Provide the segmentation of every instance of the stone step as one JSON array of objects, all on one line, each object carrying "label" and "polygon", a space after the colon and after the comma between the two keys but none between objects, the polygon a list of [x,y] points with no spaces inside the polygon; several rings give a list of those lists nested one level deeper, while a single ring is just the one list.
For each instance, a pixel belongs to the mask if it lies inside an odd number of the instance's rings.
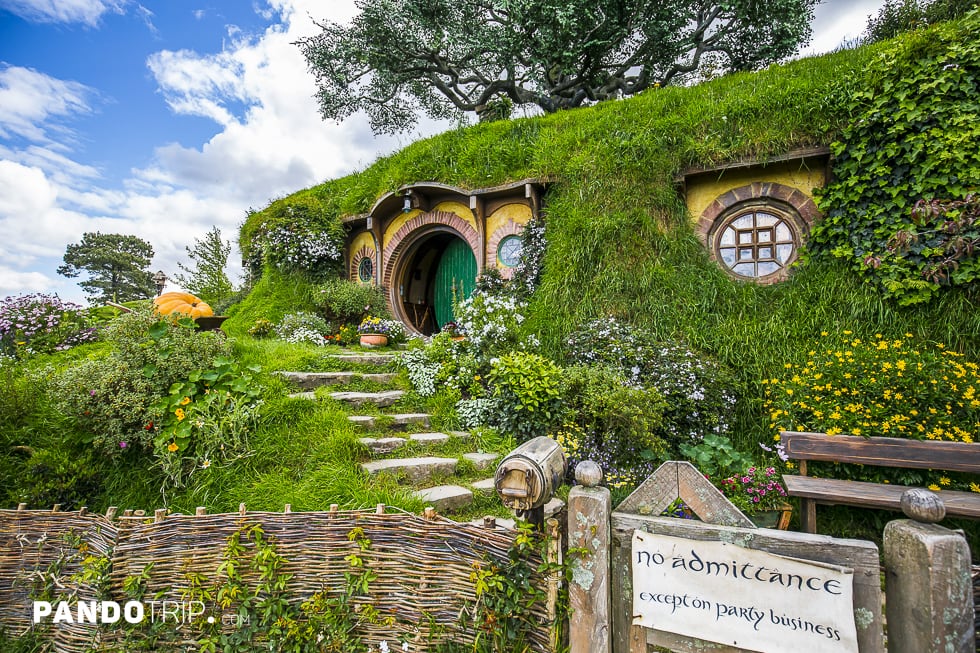
[{"label": "stone step", "polygon": [[364,437],[359,439],[359,442],[370,449],[374,453],[383,454],[392,452],[405,445],[408,441],[404,438],[398,437],[376,438]]},{"label": "stone step", "polygon": [[448,443],[451,437],[448,434],[436,432],[427,432],[425,433],[414,433],[409,436],[409,439],[414,443],[430,445],[440,445]]},{"label": "stone step", "polygon": [[[404,429],[409,426],[418,425],[425,427],[430,427],[430,415],[423,413],[409,413],[405,414],[394,414],[386,416],[391,419],[389,426],[390,429],[395,430]],[[355,425],[368,429],[372,429],[376,427],[379,418],[376,416],[349,416],[347,419]]]},{"label": "stone step", "polygon": [[414,495],[430,506],[441,512],[450,512],[459,510],[471,504],[473,500],[473,493],[469,489],[455,485],[441,485],[416,491]]},{"label": "stone step", "polygon": [[381,384],[390,383],[398,375],[394,373],[362,373],[346,371],[338,372],[302,372],[280,371],[275,374],[296,385],[302,390],[312,390],[320,386],[340,385],[360,380],[375,382]]},{"label": "stone step", "polygon": [[492,467],[495,461],[500,457],[499,454],[483,453],[467,453],[462,456],[467,460],[474,464],[477,470],[485,470]]},{"label": "stone step", "polygon": [[372,476],[383,473],[396,474],[401,476],[411,483],[418,483],[427,480],[435,474],[454,474],[459,460],[455,458],[430,457],[423,457],[391,459],[372,461],[360,464],[363,470]]},{"label": "stone step", "polygon": [[446,431],[451,436],[462,440],[466,440],[471,437],[471,433],[464,431]]},{"label": "stone step", "polygon": [[337,354],[331,355],[331,358],[341,362],[356,364],[370,364],[381,365],[393,362],[397,358],[392,354],[370,353],[362,353],[358,354]]},{"label": "stone step", "polygon": [[487,495],[492,495],[496,493],[495,478],[489,478],[471,483],[470,486],[475,493]]},{"label": "stone step", "polygon": [[405,391],[397,390],[391,390],[376,393],[364,392],[335,392],[328,395],[331,399],[345,402],[355,406],[361,406],[367,404],[371,404],[380,407],[387,407],[392,405],[405,395]]}]

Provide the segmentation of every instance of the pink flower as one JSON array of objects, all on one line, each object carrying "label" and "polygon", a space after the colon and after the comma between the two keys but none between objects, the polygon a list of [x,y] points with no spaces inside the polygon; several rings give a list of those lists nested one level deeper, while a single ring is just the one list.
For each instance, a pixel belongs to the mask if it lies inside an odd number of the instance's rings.
[{"label": "pink flower", "polygon": [[127,443],[124,441],[123,441],[119,443],[120,447],[121,448],[125,449],[127,447]]}]

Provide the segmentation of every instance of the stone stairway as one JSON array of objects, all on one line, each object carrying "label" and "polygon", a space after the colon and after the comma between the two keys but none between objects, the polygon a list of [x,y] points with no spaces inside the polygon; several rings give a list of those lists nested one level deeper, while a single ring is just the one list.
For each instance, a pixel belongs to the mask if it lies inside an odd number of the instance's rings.
[{"label": "stone stairway", "polygon": [[[385,387],[377,392],[339,391],[320,394],[346,404],[353,410],[347,419],[366,434],[358,440],[370,454],[371,459],[360,464],[365,473],[371,476],[386,474],[394,477],[400,483],[412,486],[414,495],[441,513],[454,513],[464,510],[474,502],[475,496],[491,497],[494,493],[493,474],[501,455],[474,450],[459,454],[460,444],[471,440],[469,433],[460,431],[438,432],[431,430],[431,416],[424,413],[397,412],[396,406],[407,393],[390,387],[398,374],[391,372],[366,372],[357,370],[392,362],[394,356],[381,353],[335,355],[333,359],[349,369],[332,372],[281,372],[277,373],[300,390],[289,397],[315,401],[318,388],[351,384]],[[369,406],[371,414],[356,414]]]}]

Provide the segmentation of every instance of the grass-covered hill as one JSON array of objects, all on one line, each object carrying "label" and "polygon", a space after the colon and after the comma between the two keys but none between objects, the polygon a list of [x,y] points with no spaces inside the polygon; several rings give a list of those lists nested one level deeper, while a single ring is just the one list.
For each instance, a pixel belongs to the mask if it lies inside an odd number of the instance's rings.
[{"label": "grass-covered hill", "polygon": [[[411,145],[360,172],[296,193],[251,216],[242,231],[243,247],[275,207],[301,199],[315,202],[327,213],[338,216],[365,213],[380,196],[405,184],[426,179],[468,188],[486,187],[530,177],[550,176],[557,180],[546,196],[547,247],[540,286],[531,299],[529,328],[541,335],[545,352],[561,360],[564,340],[572,329],[596,317],[615,316],[651,330],[659,339],[680,341],[723,362],[737,373],[744,390],[737,435],[745,444],[770,431],[762,409],[762,379],[773,377],[788,364],[803,363],[820,333],[849,331],[861,335],[904,336],[941,343],[975,358],[980,344],[980,312],[965,291],[944,289],[931,302],[904,309],[862,278],[847,260],[821,255],[795,270],[790,280],[769,287],[733,281],[714,264],[693,232],[691,219],[675,185],[675,177],[686,168],[782,154],[796,148],[833,144],[861,115],[860,93],[908,92],[880,79],[890,59],[897,68],[913,66],[923,43],[936,42],[935,34],[916,34],[889,43],[800,60],[753,73],[731,75],[693,87],[655,89],[634,98],[543,117],[482,124],[453,131]],[[276,318],[292,308],[303,293],[293,282],[281,283],[268,274],[237,310],[229,328],[243,332],[259,317]],[[914,202],[917,185],[874,181],[897,187]],[[972,29],[964,25],[945,35],[954,42]],[[946,150],[967,152],[973,145],[962,141]],[[912,76],[913,69],[892,72]]]}]

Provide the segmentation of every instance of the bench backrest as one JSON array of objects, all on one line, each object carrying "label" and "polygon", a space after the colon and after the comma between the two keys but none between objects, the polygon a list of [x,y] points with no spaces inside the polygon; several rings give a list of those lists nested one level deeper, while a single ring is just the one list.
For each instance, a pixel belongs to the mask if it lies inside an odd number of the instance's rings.
[{"label": "bench backrest", "polygon": [[980,443],[970,443],[928,440],[913,440],[883,437],[863,437],[844,435],[783,431],[780,436],[787,456],[794,460],[830,461],[888,467],[944,470],[980,474]]}]

